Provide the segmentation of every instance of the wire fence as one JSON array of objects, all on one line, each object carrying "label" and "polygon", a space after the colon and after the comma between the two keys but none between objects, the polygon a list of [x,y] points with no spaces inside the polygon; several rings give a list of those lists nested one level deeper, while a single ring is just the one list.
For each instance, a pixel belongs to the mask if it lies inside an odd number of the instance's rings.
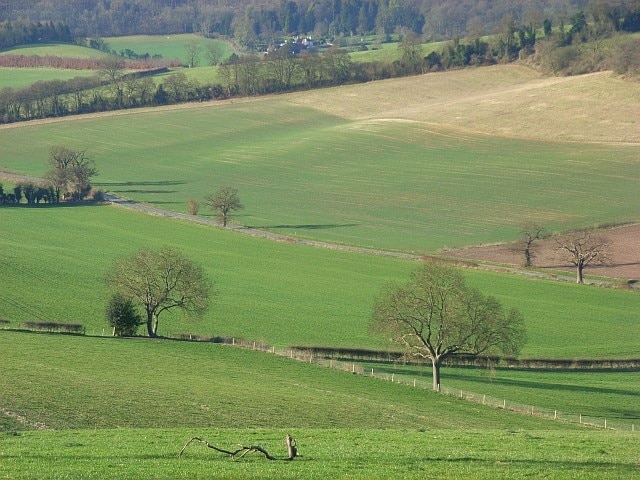
[{"label": "wire fence", "polygon": [[[640,422],[632,420],[594,416],[567,412],[555,409],[518,403],[504,398],[499,398],[484,394],[440,386],[440,390],[442,394],[468,401],[520,414],[533,416],[546,419],[583,425],[587,427],[620,431],[637,432],[640,427]],[[432,390],[432,380],[425,377],[394,373],[365,366],[359,362],[334,359],[315,355],[312,350],[307,350],[296,348],[279,348],[260,342],[249,342],[242,340],[233,339],[231,344],[237,346],[270,353],[303,362],[374,378],[404,386],[426,390]]]},{"label": "wire fence", "polygon": [[[172,333],[167,337],[177,340],[208,342],[218,343],[265,352],[303,362],[374,378],[400,385],[427,390],[432,390],[432,381],[419,375],[413,376],[407,374],[391,373],[382,369],[376,371],[375,367],[365,367],[360,361],[329,358],[316,354],[313,349],[295,348],[288,347],[281,348],[259,341],[248,341],[243,339],[228,337],[210,337],[187,333]],[[530,415],[541,418],[567,422],[595,428],[625,431],[637,432],[640,427],[640,421],[615,418],[609,418],[566,412],[554,409],[518,403],[504,398],[499,398],[484,394],[440,386],[440,392],[446,395],[468,401],[521,414]],[[85,333],[92,336],[100,336],[111,335],[105,328],[100,331],[90,331]],[[0,328],[8,328],[8,322],[0,322]],[[390,359],[387,364],[393,364],[397,363]]]}]

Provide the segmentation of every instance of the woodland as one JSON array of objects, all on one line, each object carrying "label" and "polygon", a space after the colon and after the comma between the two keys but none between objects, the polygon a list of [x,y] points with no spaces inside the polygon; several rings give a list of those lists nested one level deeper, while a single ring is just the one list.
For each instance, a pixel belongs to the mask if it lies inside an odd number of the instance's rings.
[{"label": "woodland", "polygon": [[252,46],[270,42],[279,35],[302,34],[331,37],[373,34],[384,35],[396,32],[415,33],[421,35],[428,41],[493,34],[501,29],[505,21],[540,26],[545,18],[557,23],[582,10],[590,10],[605,15],[613,12],[617,22],[629,11],[634,12],[637,23],[639,6],[637,0],[417,0],[255,0],[249,1],[161,0],[27,0],[20,1],[0,0],[0,22],[22,20],[38,22],[65,22],[75,37],[104,37],[137,34],[160,34],[199,33],[207,36],[216,34],[233,37],[241,44]]}]

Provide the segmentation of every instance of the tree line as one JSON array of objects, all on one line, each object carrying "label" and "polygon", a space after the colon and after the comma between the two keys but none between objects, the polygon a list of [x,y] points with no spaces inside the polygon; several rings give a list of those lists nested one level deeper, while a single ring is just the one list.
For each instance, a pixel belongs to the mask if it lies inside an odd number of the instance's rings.
[{"label": "tree line", "polygon": [[12,45],[48,41],[72,41],[77,38],[116,36],[134,34],[200,33],[205,36],[222,35],[232,38],[244,47],[258,50],[277,43],[283,36],[301,34],[334,38],[374,34],[382,36],[394,33],[423,35],[428,40],[480,37],[498,32],[509,22],[541,28],[545,18],[559,25],[561,21],[567,22],[581,11],[598,23],[618,31],[640,31],[640,7],[635,0],[494,0],[490,3],[466,0],[266,0],[258,3],[234,1],[214,4],[205,0],[130,0],[126,2],[103,0],[25,0],[0,4],[0,26],[0,50]]},{"label": "tree line", "polygon": [[248,46],[271,43],[279,36],[291,34],[312,34],[316,36],[344,36],[416,32],[431,40],[493,34],[504,18],[510,15],[519,23],[537,23],[543,14],[554,21],[594,4],[603,4],[622,9],[634,5],[632,0],[537,0],[493,0],[489,2],[461,0],[263,0],[258,2],[190,0],[130,0],[126,1],[100,0],[23,0],[19,2],[4,2],[0,7],[0,19],[13,20],[25,18],[35,21],[67,22],[75,37],[101,37],[137,34],[200,33],[206,36],[216,34],[229,36]]},{"label": "tree line", "polygon": [[58,204],[64,201],[81,201],[87,199],[91,194],[95,200],[100,194],[92,191],[91,179],[99,173],[91,156],[84,150],[76,150],[60,145],[54,145],[50,147],[48,162],[50,168],[47,172],[43,181],[22,181],[17,183],[12,190],[5,192],[3,187],[0,183],[0,205],[19,205],[23,198],[29,206],[41,203]]},{"label": "tree line", "polygon": [[19,45],[56,42],[67,43],[73,42],[74,38],[68,25],[63,22],[59,22],[47,21],[43,22],[37,21],[28,21],[20,19],[13,21],[5,21],[0,23],[0,50],[7,49]]},{"label": "tree line", "polygon": [[405,75],[414,68],[401,61],[391,65],[383,62],[353,63],[345,50],[333,48],[323,53],[310,50],[297,55],[287,48],[281,48],[265,56],[252,55],[234,56],[220,66],[221,83],[205,83],[189,78],[182,72],[172,73],[158,85],[146,72],[126,73],[124,60],[115,58],[102,62],[98,75],[90,77],[76,77],[69,80],[43,80],[22,88],[6,87],[0,90],[0,124],[36,119],[137,107],[164,105],[192,101],[200,101],[250,95],[254,95],[367,81]]}]

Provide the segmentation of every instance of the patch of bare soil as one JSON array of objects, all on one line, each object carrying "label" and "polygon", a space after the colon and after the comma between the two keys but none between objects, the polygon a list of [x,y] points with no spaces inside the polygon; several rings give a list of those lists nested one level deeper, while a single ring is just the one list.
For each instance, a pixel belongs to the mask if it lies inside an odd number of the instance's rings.
[{"label": "patch of bare soil", "polygon": [[[602,234],[607,238],[608,244],[609,260],[608,264],[587,266],[584,271],[586,278],[590,276],[599,276],[626,281],[629,285],[640,283],[640,224],[602,230]],[[497,245],[470,247],[464,249],[450,250],[443,253],[449,257],[519,267],[522,263],[522,255],[513,250],[514,244],[501,244]],[[565,256],[559,251],[557,243],[553,239],[537,240],[534,249],[535,256],[533,265],[535,269],[549,270],[550,274],[559,271],[575,273],[575,268]]]}]

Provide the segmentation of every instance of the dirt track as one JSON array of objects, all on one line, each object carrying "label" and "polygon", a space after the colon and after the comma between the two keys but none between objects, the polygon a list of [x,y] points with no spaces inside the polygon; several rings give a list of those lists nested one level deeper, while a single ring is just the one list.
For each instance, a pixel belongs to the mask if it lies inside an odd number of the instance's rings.
[{"label": "dirt track", "polygon": [[[595,265],[587,267],[585,273],[587,282],[590,275],[626,280],[630,285],[640,286],[640,224],[609,229],[605,231],[609,246],[610,263],[603,265]],[[263,230],[231,225],[226,228],[243,234],[270,239],[275,241],[308,245],[315,247],[416,260],[421,257],[416,255],[343,245],[286,236]],[[473,247],[443,252],[444,256],[508,266],[518,271],[521,264],[521,256],[512,250],[512,244]],[[552,239],[537,242],[534,251],[534,267],[539,270],[549,269],[549,276],[554,276],[553,272],[565,271],[570,274],[574,272],[574,268],[559,252],[556,244]],[[106,199],[114,205],[148,214],[173,218],[196,223],[222,227],[221,223],[211,218],[194,216],[157,208],[149,205],[135,203],[112,195],[106,195]],[[0,171],[0,180],[17,181],[39,181],[40,179],[8,172]]]}]

